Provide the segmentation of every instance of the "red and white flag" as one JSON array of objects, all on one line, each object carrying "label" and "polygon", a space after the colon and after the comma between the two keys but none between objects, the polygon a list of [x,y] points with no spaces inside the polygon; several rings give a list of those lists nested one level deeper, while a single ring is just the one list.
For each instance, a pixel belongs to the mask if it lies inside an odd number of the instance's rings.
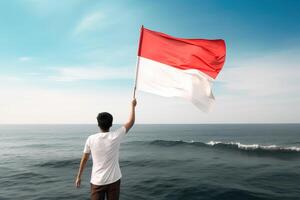
[{"label": "red and white flag", "polygon": [[214,101],[214,97],[212,91],[212,84],[221,70],[225,61],[226,49],[224,40],[190,39],[177,38],[158,32],[153,31],[142,27],[141,31],[138,54],[137,89],[147,92],[167,97],[181,97],[187,99],[203,111],[209,111]]}]

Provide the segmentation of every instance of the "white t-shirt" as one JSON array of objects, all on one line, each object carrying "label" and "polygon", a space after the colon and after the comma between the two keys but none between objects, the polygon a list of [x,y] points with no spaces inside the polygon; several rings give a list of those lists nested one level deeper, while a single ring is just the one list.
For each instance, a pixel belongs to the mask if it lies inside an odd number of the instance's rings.
[{"label": "white t-shirt", "polygon": [[92,157],[93,163],[91,178],[91,183],[95,185],[104,185],[112,183],[117,181],[122,177],[121,171],[119,165],[119,149],[121,141],[126,132],[126,128],[124,126],[114,131],[106,132],[102,132],[94,134],[88,137],[84,149],[83,153],[91,153]]}]

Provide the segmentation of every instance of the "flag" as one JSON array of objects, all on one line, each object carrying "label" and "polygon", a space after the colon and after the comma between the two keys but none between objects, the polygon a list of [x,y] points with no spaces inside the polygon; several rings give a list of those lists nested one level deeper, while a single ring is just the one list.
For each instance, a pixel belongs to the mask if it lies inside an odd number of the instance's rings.
[{"label": "flag", "polygon": [[138,53],[136,88],[140,90],[158,95],[168,97],[180,97],[189,100],[196,106],[203,111],[209,111],[214,101],[214,96],[212,92],[212,84],[224,65],[226,53],[226,49],[224,40],[192,39],[176,38],[166,34],[150,30],[143,27],[141,29]]}]

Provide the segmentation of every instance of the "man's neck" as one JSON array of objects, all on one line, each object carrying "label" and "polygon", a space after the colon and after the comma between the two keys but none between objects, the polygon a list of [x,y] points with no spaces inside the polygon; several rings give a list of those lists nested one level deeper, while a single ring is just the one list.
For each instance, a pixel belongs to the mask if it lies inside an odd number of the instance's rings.
[{"label": "man's neck", "polygon": [[107,132],[111,131],[109,129],[107,130],[102,130],[100,127],[100,131],[104,133]]}]

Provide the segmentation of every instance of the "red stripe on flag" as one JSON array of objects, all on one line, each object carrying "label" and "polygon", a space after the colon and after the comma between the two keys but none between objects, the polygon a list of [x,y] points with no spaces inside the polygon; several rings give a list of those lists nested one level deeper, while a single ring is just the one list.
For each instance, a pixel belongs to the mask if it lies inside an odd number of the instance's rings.
[{"label": "red stripe on flag", "polygon": [[177,38],[167,35],[163,33],[152,31],[148,29],[142,27],[139,48],[138,55],[158,62],[172,66],[176,68],[184,70],[189,69],[194,69],[199,70],[206,74],[215,79],[222,68],[224,64],[225,60],[226,52],[226,48],[224,40],[191,39]]}]

